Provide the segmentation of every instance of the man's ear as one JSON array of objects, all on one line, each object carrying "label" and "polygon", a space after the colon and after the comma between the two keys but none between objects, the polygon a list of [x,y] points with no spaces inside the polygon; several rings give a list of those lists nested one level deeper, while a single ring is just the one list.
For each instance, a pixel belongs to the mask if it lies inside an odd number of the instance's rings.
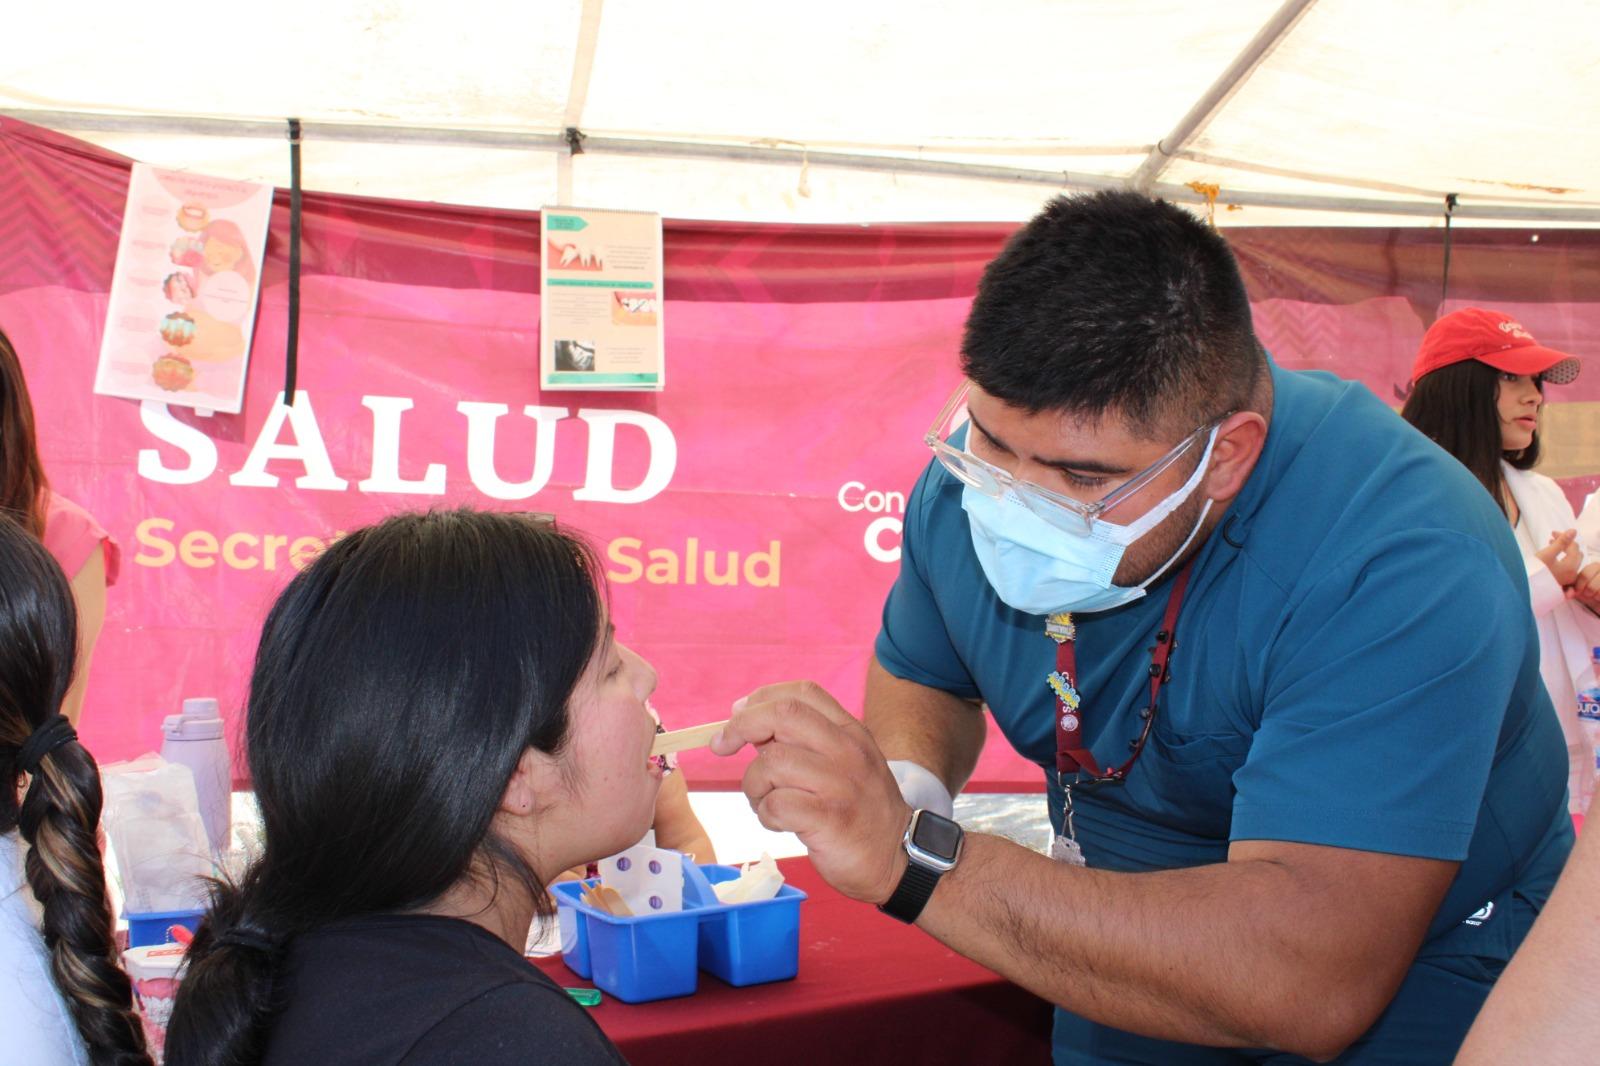
[{"label": "man's ear", "polygon": [[1227,504],[1242,490],[1263,450],[1267,434],[1267,422],[1260,413],[1253,411],[1239,411],[1223,420],[1219,426],[1212,454],[1211,469],[1203,491],[1218,504]]}]

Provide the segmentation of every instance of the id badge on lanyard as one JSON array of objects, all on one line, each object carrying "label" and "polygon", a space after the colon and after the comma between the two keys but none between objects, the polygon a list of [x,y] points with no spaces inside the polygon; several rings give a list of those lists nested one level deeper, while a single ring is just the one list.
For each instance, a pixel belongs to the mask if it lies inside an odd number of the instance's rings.
[{"label": "id badge on lanyard", "polygon": [[1073,789],[1089,789],[1122,782],[1142,752],[1150,734],[1156,714],[1161,689],[1170,678],[1170,657],[1176,646],[1176,625],[1193,562],[1189,563],[1176,576],[1151,656],[1149,704],[1139,713],[1144,722],[1140,735],[1130,742],[1130,758],[1116,768],[1104,771],[1086,746],[1083,736],[1083,704],[1079,689],[1075,647],[1076,627],[1069,613],[1052,614],[1046,621],[1046,634],[1057,644],[1056,667],[1046,680],[1056,699],[1055,719],[1057,780],[1063,790],[1062,831],[1053,838],[1049,851],[1051,858],[1073,865],[1085,865],[1085,857],[1074,830]]}]

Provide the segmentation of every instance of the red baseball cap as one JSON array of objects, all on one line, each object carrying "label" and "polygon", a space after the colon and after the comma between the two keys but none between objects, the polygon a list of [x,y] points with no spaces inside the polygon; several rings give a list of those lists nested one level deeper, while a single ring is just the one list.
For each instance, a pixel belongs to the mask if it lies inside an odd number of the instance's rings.
[{"label": "red baseball cap", "polygon": [[1510,316],[1498,311],[1476,308],[1466,308],[1441,317],[1426,331],[1410,377],[1413,384],[1429,373],[1447,366],[1473,359],[1504,372],[1521,375],[1538,375],[1551,384],[1567,384],[1576,379],[1582,366],[1577,358],[1539,345],[1530,332]]}]

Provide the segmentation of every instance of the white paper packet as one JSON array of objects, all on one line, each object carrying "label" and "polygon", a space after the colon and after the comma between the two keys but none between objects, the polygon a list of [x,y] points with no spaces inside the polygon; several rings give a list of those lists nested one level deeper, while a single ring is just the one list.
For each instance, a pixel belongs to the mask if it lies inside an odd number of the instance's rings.
[{"label": "white paper packet", "polygon": [[764,852],[758,862],[742,864],[739,877],[714,884],[712,888],[721,902],[726,903],[752,902],[774,898],[784,883],[784,878],[775,861],[769,854]]}]

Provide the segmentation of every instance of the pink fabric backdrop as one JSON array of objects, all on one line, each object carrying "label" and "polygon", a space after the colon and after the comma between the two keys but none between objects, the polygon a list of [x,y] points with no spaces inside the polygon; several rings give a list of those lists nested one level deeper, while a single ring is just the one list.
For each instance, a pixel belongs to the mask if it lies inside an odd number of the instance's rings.
[{"label": "pink fabric backdrop", "polygon": [[[183,430],[146,426],[137,404],[90,393],[127,180],[127,161],[65,137],[0,117],[0,324],[18,345],[30,380],[49,475],[57,490],[89,508],[121,541],[125,558],[92,671],[83,735],[102,761],[130,757],[160,745],[159,722],[187,696],[216,695],[237,726],[257,628],[269,602],[292,573],[291,550],[399,510],[461,503],[553,512],[608,552],[618,632],[661,671],[657,704],[670,727],[715,719],[751,687],[778,679],[814,677],[856,707],[882,600],[893,577],[899,507],[928,455],[919,438],[956,380],[960,326],[980,271],[1010,230],[1002,226],[781,227],[669,222],[666,229],[666,390],[663,394],[539,393],[537,215],[307,195],[299,382],[340,488],[301,487],[308,463],[281,457],[265,464],[274,486],[236,484],[281,388],[286,296],[286,194],[274,213],[244,412],[206,417],[175,407],[170,416],[215,444],[215,465],[168,441]],[[1408,365],[1437,291],[1437,247],[1386,231],[1232,231],[1253,290],[1262,337],[1286,365],[1325,367],[1365,381],[1387,399]],[[1542,341],[1583,353],[1594,347],[1595,306],[1521,291],[1492,266],[1529,243],[1526,234],[1455,253],[1462,300],[1498,286]],[[547,407],[550,478],[524,499],[492,499],[473,478],[466,404],[505,405],[493,439],[493,470],[504,483],[531,479],[543,442],[525,406]],[[398,475],[420,480],[431,463],[444,466],[443,494],[362,490],[375,468],[375,423],[400,419]],[[1039,789],[1039,773],[994,739],[972,787]],[[1596,239],[1547,239],[1537,262],[1563,257],[1559,277],[1593,280]],[[734,787],[743,765],[695,752],[683,761],[695,787]],[[736,584],[708,583],[703,558],[691,584],[683,558],[691,541],[727,576],[729,552],[740,555]],[[676,582],[651,582],[640,570],[652,549],[677,553]],[[637,503],[587,498],[607,483],[625,495],[652,475],[665,487]],[[613,416],[648,423],[618,425],[609,464],[601,424]],[[285,425],[274,439],[306,449],[312,438]],[[1568,399],[1594,399],[1598,373],[1568,391]]]}]

